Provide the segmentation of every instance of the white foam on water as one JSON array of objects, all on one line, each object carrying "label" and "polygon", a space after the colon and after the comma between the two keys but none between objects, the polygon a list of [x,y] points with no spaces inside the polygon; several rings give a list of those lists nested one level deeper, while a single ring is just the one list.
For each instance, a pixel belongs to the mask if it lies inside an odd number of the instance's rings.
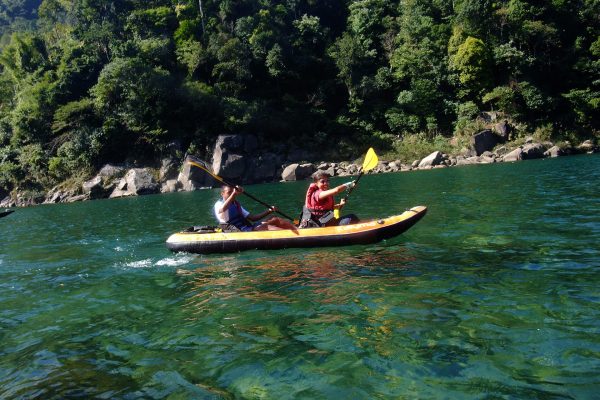
[{"label": "white foam on water", "polygon": [[137,268],[146,268],[152,266],[152,260],[150,259],[144,259],[146,260],[142,260],[126,263],[125,265],[126,267]]},{"label": "white foam on water", "polygon": [[186,264],[190,262],[194,257],[190,255],[184,255],[186,256],[176,257],[171,257],[159,260],[156,264],[158,266],[178,266]]}]

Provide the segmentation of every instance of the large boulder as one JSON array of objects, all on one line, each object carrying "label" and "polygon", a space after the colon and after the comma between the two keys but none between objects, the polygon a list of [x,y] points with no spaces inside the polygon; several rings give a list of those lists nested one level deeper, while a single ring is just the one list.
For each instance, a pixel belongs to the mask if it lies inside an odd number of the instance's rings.
[{"label": "large boulder", "polygon": [[213,179],[210,175],[200,168],[193,165],[188,162],[184,162],[180,172],[178,175],[176,187],[184,191],[193,191],[205,187],[212,187],[218,185],[217,181]]},{"label": "large boulder", "polygon": [[523,159],[523,152],[522,148],[519,147],[503,156],[503,161],[506,162],[510,162],[519,161]]},{"label": "large boulder", "polygon": [[230,153],[225,153],[221,155],[218,168],[214,168],[213,170],[215,174],[223,178],[233,180],[242,180],[247,171],[248,158],[240,154]]},{"label": "large boulder", "polygon": [[555,145],[546,151],[544,152],[544,156],[553,158],[561,156],[563,156],[565,153],[560,147]]},{"label": "large boulder", "polygon": [[265,153],[252,161],[252,165],[248,174],[248,180],[252,182],[268,182],[272,181],[276,178],[282,161],[282,157],[273,153]]},{"label": "large boulder", "polygon": [[594,143],[590,140],[586,140],[583,142],[578,146],[577,145],[577,150],[578,152],[587,153],[594,153],[598,151],[598,147],[594,145]]},{"label": "large boulder", "polygon": [[108,197],[115,187],[118,181],[101,175],[97,175],[97,176],[87,181],[82,184],[82,189],[83,193],[90,199],[97,199],[104,198]]},{"label": "large boulder", "polygon": [[14,207],[16,206],[16,202],[10,195],[6,195],[0,202],[0,207],[4,208],[5,207],[9,208]]},{"label": "large boulder", "polygon": [[179,173],[179,168],[180,166],[176,159],[170,157],[162,159],[161,163],[161,167],[159,171],[159,182],[167,182],[165,181],[176,179]]},{"label": "large boulder", "polygon": [[212,169],[216,175],[232,178],[240,177],[245,169],[243,154],[244,152],[244,144],[245,140],[243,135],[219,135],[216,140],[213,152],[213,156]]},{"label": "large boulder", "polygon": [[101,169],[98,173],[98,176],[109,179],[115,179],[120,178],[125,174],[126,170],[124,167],[116,165],[106,164]]},{"label": "large boulder", "polygon": [[533,159],[542,158],[544,157],[544,153],[546,149],[542,144],[538,143],[529,143],[531,144],[526,144],[522,149],[522,158],[525,159]]},{"label": "large boulder", "polygon": [[118,197],[158,193],[160,188],[153,175],[149,169],[141,168],[135,168],[129,170],[125,176],[113,191],[110,196],[111,198]]},{"label": "large boulder", "polygon": [[19,207],[26,207],[41,204],[45,201],[45,195],[40,192],[31,192],[27,191],[25,192],[17,192],[16,204],[15,205]]},{"label": "large boulder", "polygon": [[307,178],[311,176],[315,170],[315,166],[311,163],[301,164],[295,163],[289,165],[283,170],[282,175],[282,180],[287,181],[293,181],[302,180]]},{"label": "large boulder", "polygon": [[439,151],[435,151],[426,157],[421,160],[418,164],[418,167],[421,168],[432,167],[441,164],[444,159],[444,157],[443,153]]},{"label": "large boulder", "polygon": [[[119,182],[120,178],[122,178],[126,171],[125,167],[107,164],[103,166],[95,177],[83,183],[81,189],[86,200],[87,199],[95,199],[106,198],[112,193]],[[65,196],[58,201],[63,202],[69,202],[68,198],[75,196],[75,193],[69,196]],[[56,202],[56,195],[52,199],[48,199],[47,201]]]},{"label": "large boulder", "polygon": [[175,192],[181,187],[177,179],[171,179],[161,184],[161,187],[160,192],[163,193],[170,193]]},{"label": "large boulder", "polygon": [[512,126],[509,124],[507,120],[504,120],[494,126],[494,130],[497,135],[501,138],[502,142],[504,142],[509,141],[511,134],[513,130]]},{"label": "large boulder", "polygon": [[502,141],[500,137],[491,130],[487,129],[472,136],[471,143],[475,151],[477,156],[479,156],[485,152],[493,149],[496,145]]},{"label": "large boulder", "polygon": [[[274,154],[268,155],[268,153],[264,155],[256,154],[259,147],[258,139],[252,135],[219,135],[216,141],[213,152],[212,169],[214,173],[224,178],[235,182],[250,183],[272,179],[276,176],[281,160],[279,156]],[[265,162],[265,166],[257,171],[256,168],[258,164],[252,161],[258,159]]]}]

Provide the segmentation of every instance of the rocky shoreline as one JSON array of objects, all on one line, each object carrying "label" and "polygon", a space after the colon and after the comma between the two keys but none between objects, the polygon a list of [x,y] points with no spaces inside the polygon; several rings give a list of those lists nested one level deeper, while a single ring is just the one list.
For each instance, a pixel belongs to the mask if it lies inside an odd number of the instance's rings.
[{"label": "rocky shoreline", "polygon": [[[52,189],[47,193],[34,195],[18,192],[5,196],[0,203],[0,207],[22,207],[40,204],[48,204],[182,191],[190,191],[219,186],[218,182],[200,169],[192,166],[183,159],[173,155],[162,159],[160,168],[146,167],[130,167],[118,165],[105,165],[96,176],[75,188],[63,189],[59,186]],[[296,150],[283,157],[283,151],[258,153],[259,146],[256,138],[248,135],[222,135],[217,138],[212,154],[212,169],[217,175],[240,184],[247,184],[282,181],[292,181],[308,179],[316,171],[325,171],[332,176],[349,176],[358,174],[361,165],[350,162],[303,162],[310,157],[306,152]],[[485,130],[471,137],[471,146],[459,155],[450,155],[436,151],[425,157],[409,164],[396,160],[382,160],[371,173],[385,173],[503,162],[507,162],[599,152],[600,148],[588,139],[577,146],[558,146],[550,142],[537,143],[531,138],[526,139],[525,144],[512,149],[506,145],[499,145],[507,142],[508,138],[490,130]]]}]

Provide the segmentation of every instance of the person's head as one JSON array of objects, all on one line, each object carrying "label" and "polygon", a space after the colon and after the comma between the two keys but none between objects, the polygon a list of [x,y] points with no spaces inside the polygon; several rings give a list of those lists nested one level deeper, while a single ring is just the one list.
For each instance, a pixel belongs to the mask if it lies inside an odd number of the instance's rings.
[{"label": "person's head", "polygon": [[227,199],[232,193],[234,191],[234,187],[233,187],[229,185],[223,185],[221,189],[221,195],[223,199]]},{"label": "person's head", "polygon": [[325,172],[319,171],[313,175],[314,182],[320,190],[327,190],[329,187],[329,181],[330,175]]}]

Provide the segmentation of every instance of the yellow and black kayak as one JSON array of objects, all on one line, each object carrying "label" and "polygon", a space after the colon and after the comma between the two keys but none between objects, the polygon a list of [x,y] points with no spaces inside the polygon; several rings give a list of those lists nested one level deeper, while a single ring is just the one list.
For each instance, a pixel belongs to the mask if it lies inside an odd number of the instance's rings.
[{"label": "yellow and black kayak", "polygon": [[376,220],[371,220],[349,225],[300,229],[296,231],[288,230],[240,232],[218,232],[209,230],[204,232],[195,232],[193,229],[171,235],[166,242],[167,247],[173,252],[185,252],[201,254],[216,253],[227,253],[253,249],[264,250],[279,249],[297,247],[309,247],[336,246],[373,243],[396,236],[404,232],[414,225],[426,214],[427,210],[426,206],[416,206],[399,215]]}]

